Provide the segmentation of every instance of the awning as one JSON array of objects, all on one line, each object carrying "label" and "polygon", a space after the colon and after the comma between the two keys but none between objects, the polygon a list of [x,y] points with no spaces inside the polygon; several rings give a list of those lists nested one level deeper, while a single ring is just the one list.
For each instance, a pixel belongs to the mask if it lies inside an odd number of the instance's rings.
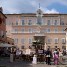
[{"label": "awning", "polygon": [[4,43],[0,43],[0,47],[12,47],[15,46],[10,44]]}]

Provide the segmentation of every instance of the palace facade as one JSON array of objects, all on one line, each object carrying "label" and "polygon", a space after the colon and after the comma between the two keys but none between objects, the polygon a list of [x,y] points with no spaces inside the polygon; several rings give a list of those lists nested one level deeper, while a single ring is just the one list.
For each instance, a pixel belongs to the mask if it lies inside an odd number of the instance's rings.
[{"label": "palace facade", "polygon": [[67,14],[50,14],[42,13],[44,12],[40,9],[39,9],[35,12],[37,13],[28,13],[14,14],[5,14],[7,18],[6,21],[6,31],[7,31],[6,35],[11,38],[15,40],[14,41],[15,46],[21,48],[19,49],[27,48],[32,46],[32,42],[35,42],[33,41],[38,40],[42,42],[43,40],[44,49],[46,49],[48,45],[49,46],[52,48],[54,48],[56,46],[61,49],[65,48],[66,44],[66,32],[64,30],[66,29],[67,25]]}]

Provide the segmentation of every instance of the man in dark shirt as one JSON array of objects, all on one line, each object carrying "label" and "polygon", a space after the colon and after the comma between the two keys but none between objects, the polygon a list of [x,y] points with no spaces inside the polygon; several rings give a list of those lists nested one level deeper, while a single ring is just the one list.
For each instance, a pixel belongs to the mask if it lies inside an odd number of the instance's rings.
[{"label": "man in dark shirt", "polygon": [[46,64],[51,65],[51,60],[52,54],[49,48],[48,48],[46,52]]}]

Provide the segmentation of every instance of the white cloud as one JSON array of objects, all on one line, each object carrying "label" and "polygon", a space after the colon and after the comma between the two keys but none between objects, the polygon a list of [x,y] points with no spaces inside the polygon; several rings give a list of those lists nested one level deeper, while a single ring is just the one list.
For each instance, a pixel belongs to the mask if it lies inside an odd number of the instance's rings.
[{"label": "white cloud", "polygon": [[[44,7],[45,8],[41,7],[39,8],[44,12],[42,13],[47,13],[49,14],[52,13],[50,14],[59,13],[56,9],[52,9],[50,10]],[[33,5],[31,6],[34,6],[36,9],[37,11],[38,6],[36,2],[34,1],[29,2]]]},{"label": "white cloud", "polygon": [[55,14],[60,13],[55,9],[48,10],[48,9],[44,12],[50,14]]},{"label": "white cloud", "polygon": [[[4,10],[4,13],[17,13],[30,12],[36,12],[34,11],[38,9],[38,5],[40,2],[41,6],[41,9],[46,13],[60,13],[54,8],[50,10],[45,7],[47,7],[54,3],[60,3],[66,6],[67,6],[67,0],[0,0],[0,6],[2,6]],[[5,12],[5,10],[6,10],[6,11]]]},{"label": "white cloud", "polygon": [[42,9],[43,13],[54,14],[58,14],[59,13],[56,9],[52,9],[50,10],[46,8],[42,8],[41,6],[41,11]]}]

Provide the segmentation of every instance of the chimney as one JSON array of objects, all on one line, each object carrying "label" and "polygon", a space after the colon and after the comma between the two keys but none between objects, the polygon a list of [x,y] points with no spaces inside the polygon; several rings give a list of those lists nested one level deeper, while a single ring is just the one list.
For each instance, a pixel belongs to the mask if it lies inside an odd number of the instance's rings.
[{"label": "chimney", "polygon": [[0,6],[0,11],[3,12],[2,6],[1,8]]}]

